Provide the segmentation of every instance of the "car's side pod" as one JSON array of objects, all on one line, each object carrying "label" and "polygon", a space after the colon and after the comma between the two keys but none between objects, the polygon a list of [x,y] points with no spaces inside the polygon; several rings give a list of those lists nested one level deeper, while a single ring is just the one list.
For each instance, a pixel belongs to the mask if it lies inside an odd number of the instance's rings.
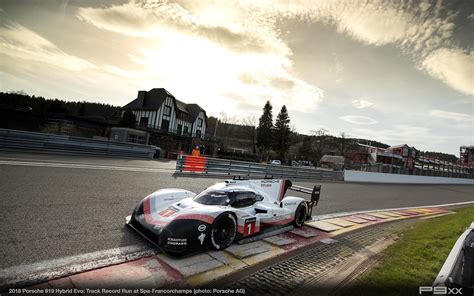
[{"label": "car's side pod", "polygon": [[318,205],[320,197],[321,189],[321,185],[315,185],[312,190],[309,188],[293,185],[292,186],[287,189],[289,189],[298,192],[309,194],[311,195],[311,201],[308,201],[307,204],[308,207],[307,220],[311,220],[312,214],[313,207]]}]

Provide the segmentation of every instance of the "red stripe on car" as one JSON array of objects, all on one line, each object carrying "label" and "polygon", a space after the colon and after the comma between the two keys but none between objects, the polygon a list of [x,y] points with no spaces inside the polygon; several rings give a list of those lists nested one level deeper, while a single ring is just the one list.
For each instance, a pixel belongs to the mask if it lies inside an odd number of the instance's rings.
[{"label": "red stripe on car", "polygon": [[166,210],[160,212],[159,215],[163,217],[167,217],[171,216],[177,212],[177,211],[171,208],[169,208],[165,209]]},{"label": "red stripe on car", "polygon": [[199,220],[205,222],[211,225],[215,218],[213,216],[202,214],[181,214],[183,215],[179,215],[174,219],[178,220],[180,219]]},{"label": "red stripe on car", "polygon": [[262,224],[269,225],[282,225],[291,223],[294,219],[294,217],[291,217],[286,219],[278,221],[265,222],[261,222]]},{"label": "red stripe on car", "polygon": [[151,200],[150,196],[147,196],[144,201],[143,210],[146,223],[152,225],[165,225],[168,223],[164,221],[154,220],[151,214],[151,205],[150,207]]}]

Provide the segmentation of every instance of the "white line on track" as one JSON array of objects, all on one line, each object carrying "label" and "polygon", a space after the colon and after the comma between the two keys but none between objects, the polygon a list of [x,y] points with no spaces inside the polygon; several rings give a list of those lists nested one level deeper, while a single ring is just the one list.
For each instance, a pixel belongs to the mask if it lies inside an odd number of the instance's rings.
[{"label": "white line on track", "polygon": [[63,168],[82,169],[107,170],[123,171],[144,172],[154,173],[159,172],[174,172],[174,169],[168,168],[170,169],[158,168],[143,168],[135,167],[119,166],[97,165],[86,164],[68,163],[43,162],[36,162],[14,161],[6,161],[0,160],[0,165],[28,166],[41,167]]},{"label": "white line on track", "polygon": [[12,287],[24,287],[47,281],[53,279],[86,271],[142,258],[155,255],[158,251],[148,246],[141,246],[133,245],[131,246],[123,247],[105,250],[73,256],[38,262],[32,264],[15,266],[0,270],[0,290]]}]

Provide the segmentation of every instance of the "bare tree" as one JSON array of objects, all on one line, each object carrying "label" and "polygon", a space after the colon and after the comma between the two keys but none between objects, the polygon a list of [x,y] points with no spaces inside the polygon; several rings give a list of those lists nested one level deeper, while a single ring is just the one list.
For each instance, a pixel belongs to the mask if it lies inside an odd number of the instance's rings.
[{"label": "bare tree", "polygon": [[311,130],[311,134],[314,136],[314,140],[312,144],[312,146],[314,153],[315,158],[314,163],[315,167],[316,166],[320,163],[320,160],[323,155],[325,149],[327,145],[327,142],[328,130],[324,129],[325,128],[321,128],[317,130]]},{"label": "bare tree", "polygon": [[258,118],[254,115],[250,115],[246,117],[240,119],[240,122],[242,125],[249,126],[257,127],[258,125]]},{"label": "bare tree", "polygon": [[237,124],[239,123],[239,119],[235,116],[230,116],[226,113],[224,112],[220,112],[218,118],[221,123],[226,124]]},{"label": "bare tree", "polygon": [[327,135],[329,131],[328,130],[324,128],[322,128],[315,130],[311,130],[311,135],[318,137],[321,136],[325,136]]},{"label": "bare tree", "polygon": [[241,119],[241,123],[242,125],[251,127],[253,128],[249,131],[253,134],[251,136],[252,138],[252,144],[253,154],[256,154],[256,142],[257,134],[256,130],[259,121],[257,117],[253,115],[251,115]]},{"label": "bare tree", "polygon": [[347,137],[345,132],[341,132],[339,138],[337,138],[338,144],[338,148],[340,155],[344,156],[345,150],[346,150],[347,142]]}]

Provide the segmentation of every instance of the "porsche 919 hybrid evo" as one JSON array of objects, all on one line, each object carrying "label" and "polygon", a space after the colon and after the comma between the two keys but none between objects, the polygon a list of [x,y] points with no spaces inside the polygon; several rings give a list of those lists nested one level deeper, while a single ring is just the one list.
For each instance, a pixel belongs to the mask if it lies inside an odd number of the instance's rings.
[{"label": "porsche 919 hybrid evo", "polygon": [[[291,180],[273,179],[250,180],[246,179],[232,179],[212,186],[198,194],[182,189],[161,189],[149,195],[142,200],[133,211],[132,215],[127,217],[127,224],[169,255],[182,255],[205,250],[209,248],[220,250],[227,248],[234,242],[253,237],[263,233],[267,230],[290,226],[301,227],[311,216],[313,206],[318,203],[320,186],[316,186],[312,189],[298,186],[292,186]],[[284,196],[288,189],[304,193],[311,194],[311,202],[300,197]]]}]

